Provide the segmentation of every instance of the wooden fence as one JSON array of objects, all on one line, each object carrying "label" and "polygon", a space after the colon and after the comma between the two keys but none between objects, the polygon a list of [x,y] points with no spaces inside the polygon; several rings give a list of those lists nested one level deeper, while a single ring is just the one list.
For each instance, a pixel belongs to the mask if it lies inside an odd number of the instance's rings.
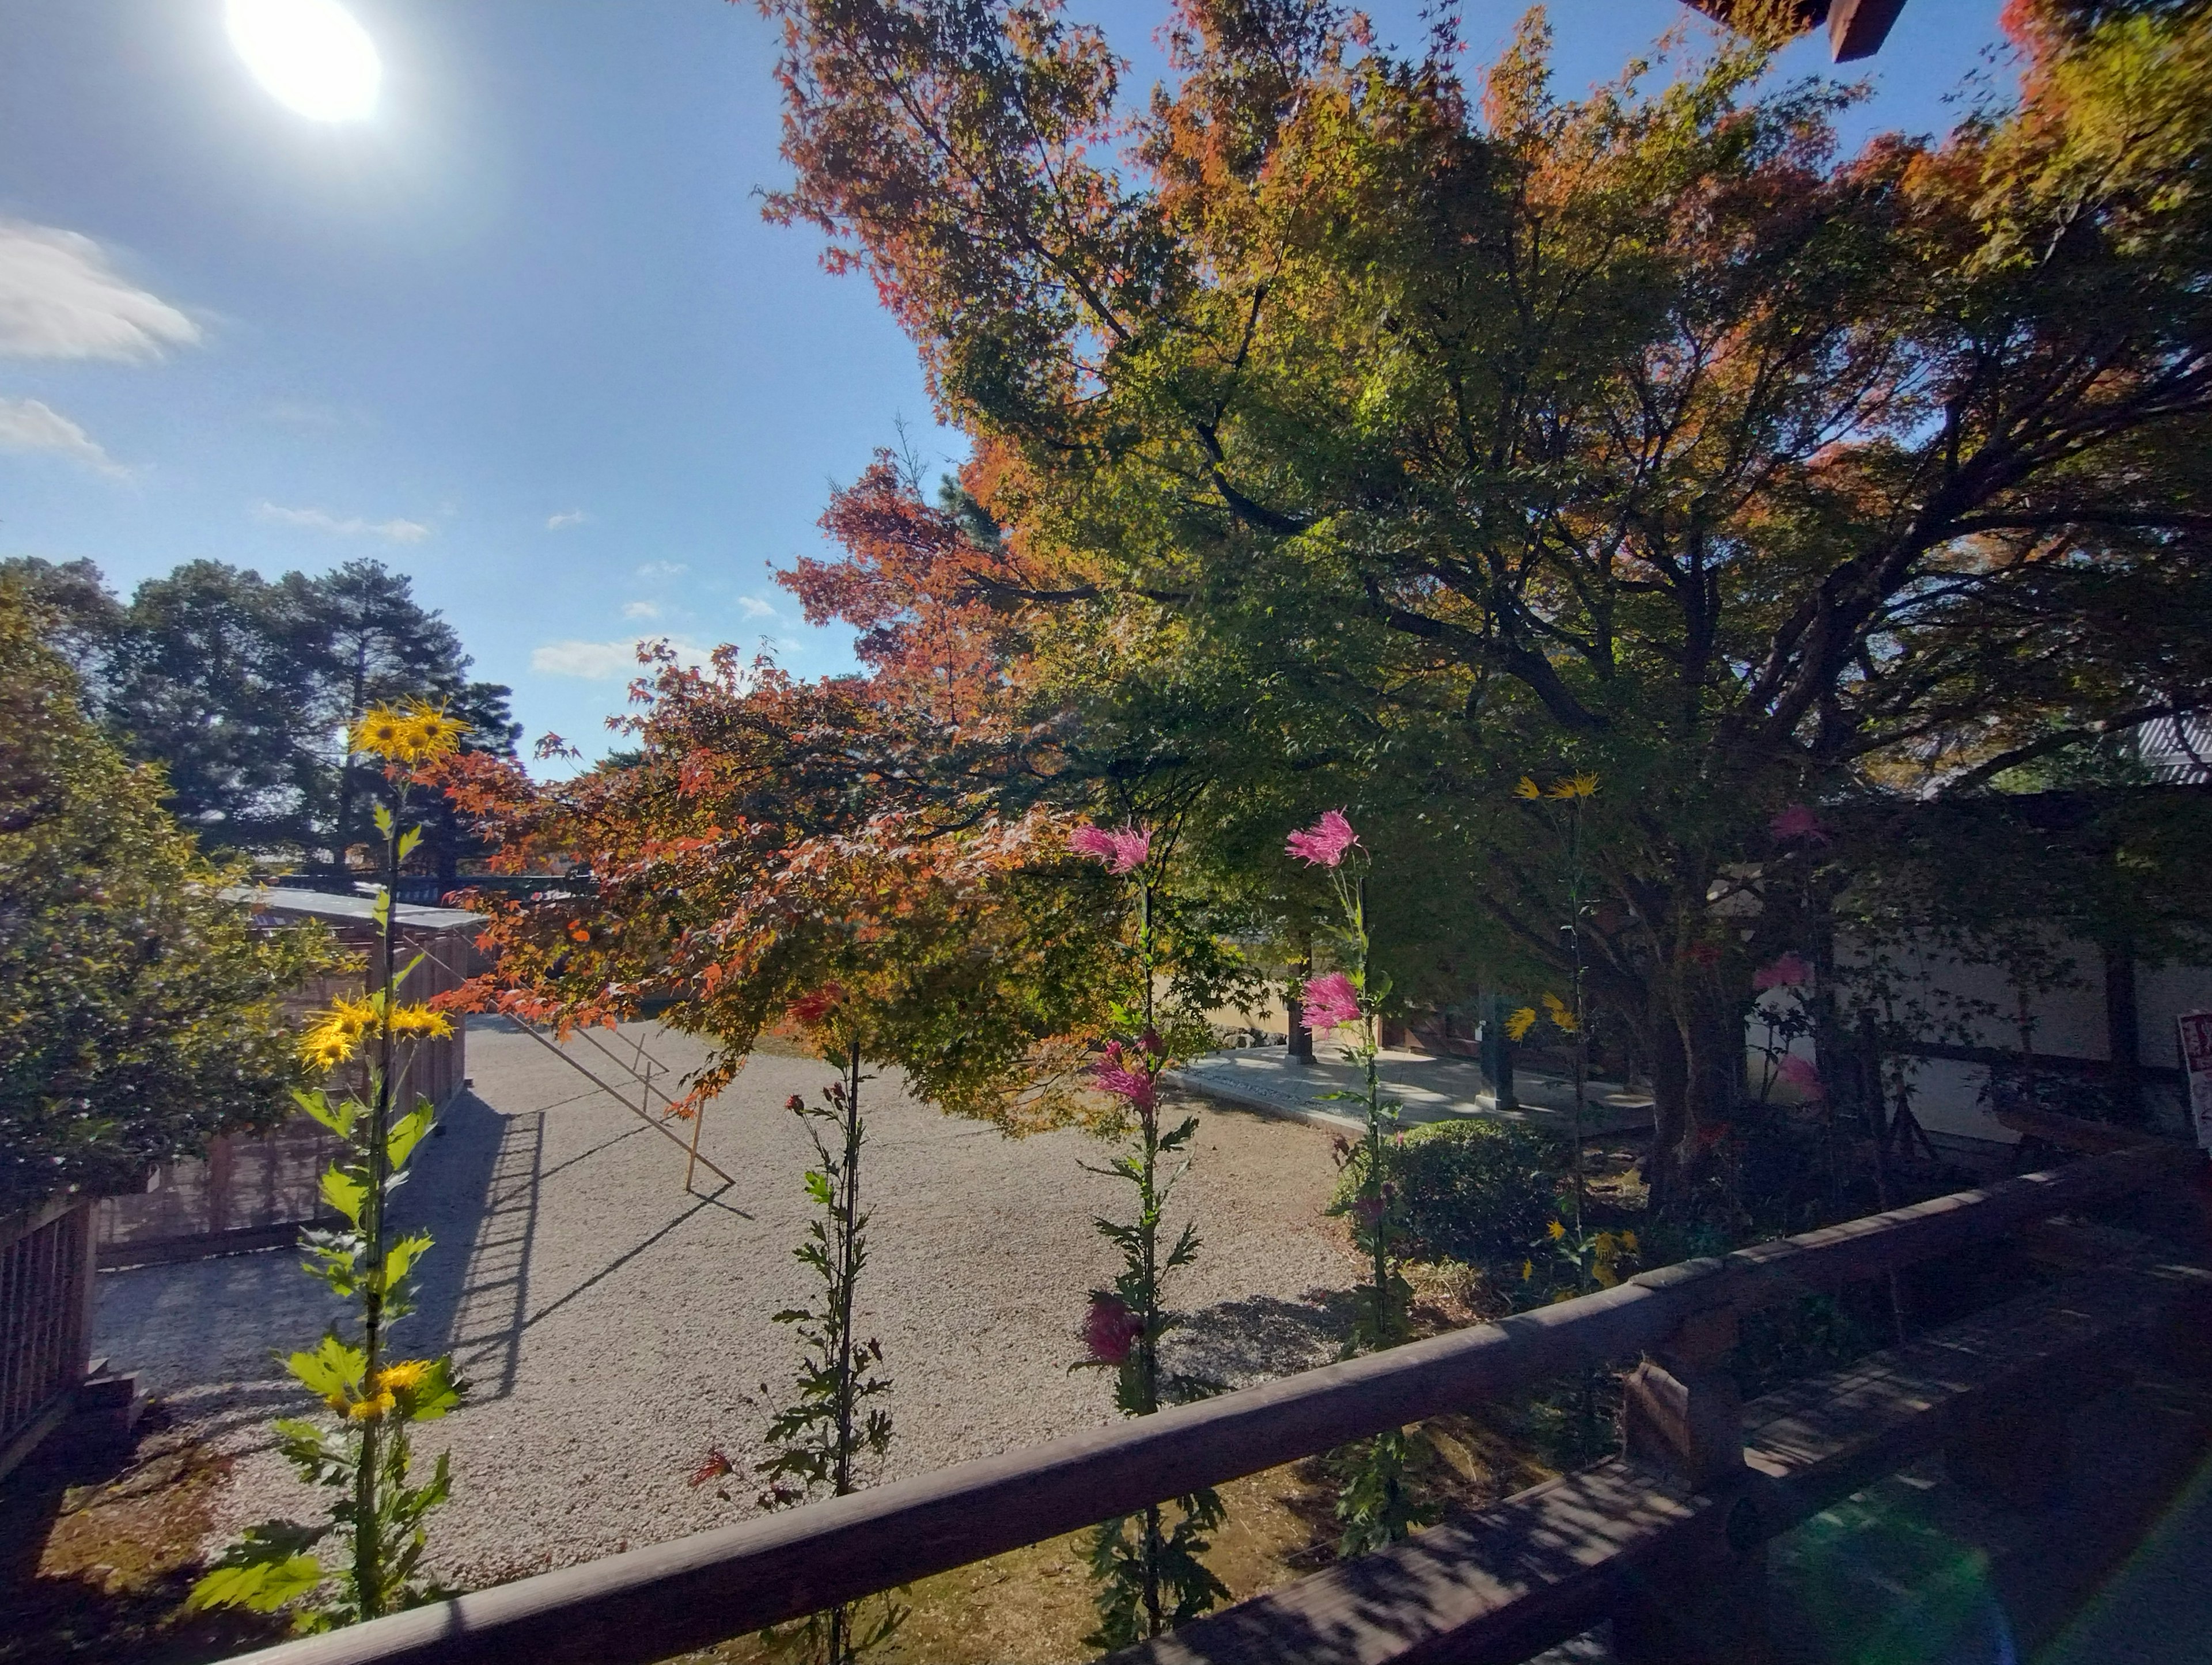
[{"label": "wooden fence", "polygon": [[[2124,1195],[2173,1176],[2195,1153],[2169,1146],[2137,1147],[1789,1239],[1643,1274],[1612,1290],[991,1458],[542,1575],[249,1656],[258,1665],[457,1665],[527,1658],[535,1665],[647,1665],[1212,1486],[1678,1340],[1722,1317],[1878,1277],[2058,1213]],[[1289,1650],[1274,1658],[1336,1657]]]},{"label": "wooden fence", "polygon": [[69,1414],[89,1364],[91,1304],[94,1278],[89,1200],[66,1195],[0,1224],[0,1474],[4,1474]]},{"label": "wooden fence", "polygon": [[[207,1157],[167,1163],[152,1171],[143,1191],[105,1199],[96,1208],[97,1257],[102,1267],[125,1267],[279,1246],[291,1242],[300,1227],[328,1217],[319,1193],[320,1174],[341,1147],[335,1137],[306,1115],[295,1115],[268,1133],[221,1135],[210,1140]],[[424,957],[402,988],[406,999],[426,1000],[458,987],[474,967],[473,923],[427,929],[407,923],[404,908],[398,933],[401,963],[420,952]],[[466,1072],[465,1031],[457,1018],[453,1037],[412,1046],[394,1100],[405,1104],[419,1095],[441,1106],[461,1088]],[[346,951],[366,957],[374,947],[374,930],[360,917],[310,911],[328,898],[272,891],[269,915],[320,916]],[[297,1017],[363,989],[363,973],[319,978],[287,998],[286,1006]]]}]

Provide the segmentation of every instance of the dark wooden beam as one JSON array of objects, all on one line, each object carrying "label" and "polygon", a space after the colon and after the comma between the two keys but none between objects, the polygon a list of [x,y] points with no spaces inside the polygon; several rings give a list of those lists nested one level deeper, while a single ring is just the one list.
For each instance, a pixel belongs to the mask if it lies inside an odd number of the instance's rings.
[{"label": "dark wooden beam", "polygon": [[1758,41],[1774,46],[1826,23],[1833,62],[1850,62],[1873,56],[1883,44],[1903,5],[1905,0],[1685,0],[1697,10]]}]

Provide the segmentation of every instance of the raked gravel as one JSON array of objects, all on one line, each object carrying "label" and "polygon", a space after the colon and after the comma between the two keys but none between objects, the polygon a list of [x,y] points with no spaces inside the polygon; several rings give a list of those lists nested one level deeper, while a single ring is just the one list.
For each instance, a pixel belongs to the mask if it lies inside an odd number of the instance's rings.
[{"label": "raked gravel", "polygon": [[[394,1335],[403,1355],[451,1348],[473,1388],[463,1409],[416,1431],[419,1461],[451,1449],[455,1495],[435,1519],[432,1561],[441,1575],[471,1586],[721,1525],[755,1511],[752,1486],[729,1481],[730,1501],[687,1482],[712,1446],[749,1468],[770,1409],[789,1395],[794,1337],[770,1316],[810,1293],[793,1252],[808,1212],[799,1180],[812,1153],[785,1099],[827,1084],[830,1068],[805,1059],[757,1054],[705,1115],[700,1150],[737,1179],[727,1189],[702,1170],[687,1194],[684,1153],[518,1030],[477,1019],[467,1042],[475,1091],[455,1100],[400,1194],[398,1212],[434,1232],[419,1310]],[[1115,1252],[1091,1225],[1097,1212],[1126,1209],[1125,1186],[1083,1169],[1105,1157],[1099,1143],[1072,1130],[1014,1141],[916,1102],[893,1079],[868,1083],[864,1191],[873,1216],[863,1322],[884,1347],[896,1437],[878,1479],[908,1476],[1111,1421],[1109,1376],[1070,1368],[1088,1290],[1113,1276]],[[1191,1321],[1181,1362],[1237,1386],[1328,1360],[1357,1265],[1321,1212],[1334,1181],[1328,1133],[1285,1121],[1193,1103],[1201,1126],[1171,1216],[1200,1220],[1204,1247],[1170,1292]],[[267,1424],[307,1402],[273,1360],[319,1334],[332,1307],[287,1252],[104,1273],[98,1282],[98,1347],[204,1437],[238,1455],[209,1547],[260,1518],[313,1516],[320,1503],[274,1452]],[[643,1025],[622,1036],[678,1072],[700,1061],[696,1042]],[[571,1042],[604,1075],[605,1060]]]}]

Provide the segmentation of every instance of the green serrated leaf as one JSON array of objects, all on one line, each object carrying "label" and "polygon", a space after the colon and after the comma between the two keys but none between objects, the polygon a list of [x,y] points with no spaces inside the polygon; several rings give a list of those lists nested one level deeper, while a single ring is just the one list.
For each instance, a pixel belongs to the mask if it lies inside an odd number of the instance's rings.
[{"label": "green serrated leaf", "polygon": [[387,1249],[380,1276],[380,1288],[386,1292],[393,1291],[406,1276],[413,1263],[433,1245],[434,1238],[426,1231],[418,1231],[398,1240]]},{"label": "green serrated leaf", "polygon": [[288,1603],[315,1589],[324,1581],[324,1569],[313,1555],[299,1554],[279,1560],[250,1565],[219,1565],[195,1584],[186,1601],[188,1610],[199,1611],[219,1607],[241,1607],[258,1613],[275,1613]]},{"label": "green serrated leaf", "polygon": [[395,1172],[404,1167],[413,1151],[429,1130],[435,1115],[428,1099],[419,1100],[416,1108],[392,1125],[386,1135],[386,1159],[390,1169]]},{"label": "green serrated leaf", "polygon": [[379,832],[388,838],[391,835],[394,822],[391,809],[386,805],[378,804],[374,810],[374,822]]},{"label": "green serrated leaf", "polygon": [[398,844],[398,856],[403,862],[419,843],[422,836],[422,830],[419,826],[407,829],[401,836]]},{"label": "green serrated leaf", "polygon": [[322,1089],[311,1091],[295,1090],[294,1097],[306,1113],[342,1139],[350,1141],[356,1123],[364,1107],[354,1099],[343,1099],[334,1105]]},{"label": "green serrated leaf", "polygon": [[365,1354],[333,1334],[325,1334],[313,1352],[295,1352],[287,1362],[289,1371],[309,1390],[321,1397],[342,1396],[350,1400],[359,1398],[366,1368]]},{"label": "green serrated leaf", "polygon": [[809,1197],[822,1206],[828,1207],[834,1206],[830,1181],[826,1176],[817,1171],[809,1171],[805,1175],[804,1183]]},{"label": "green serrated leaf", "polygon": [[367,1183],[334,1165],[323,1175],[319,1188],[324,1200],[356,1227],[362,1224],[362,1212],[368,1194]]}]

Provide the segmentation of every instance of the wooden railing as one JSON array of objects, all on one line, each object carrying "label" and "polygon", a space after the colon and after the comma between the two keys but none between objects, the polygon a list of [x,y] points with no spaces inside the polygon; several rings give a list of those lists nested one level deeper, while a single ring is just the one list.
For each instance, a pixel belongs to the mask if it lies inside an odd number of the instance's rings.
[{"label": "wooden railing", "polygon": [[1575,1370],[1656,1349],[1720,1318],[1872,1279],[2001,1235],[2027,1223],[2123,1196],[2176,1176],[2195,1153],[2160,1145],[2119,1152],[1789,1239],[1644,1273],[1612,1290],[991,1458],[535,1577],[252,1655],[255,1665],[457,1665],[468,1662],[527,1661],[532,1665],[643,1665],[865,1596],[1436,1415],[1460,1411]]}]

